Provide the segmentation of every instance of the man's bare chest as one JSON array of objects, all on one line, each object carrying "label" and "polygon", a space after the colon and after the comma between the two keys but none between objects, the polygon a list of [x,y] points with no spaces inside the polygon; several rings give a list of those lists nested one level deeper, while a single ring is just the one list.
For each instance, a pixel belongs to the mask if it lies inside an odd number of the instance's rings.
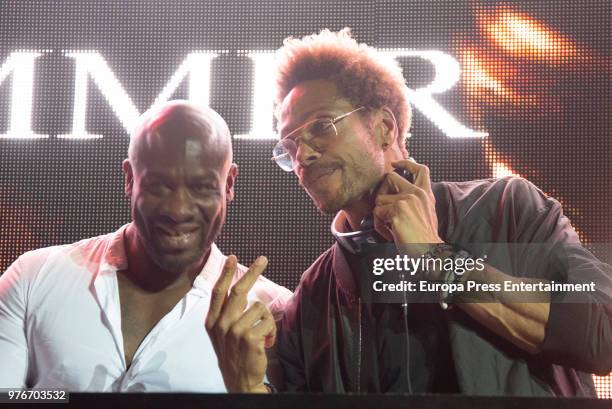
[{"label": "man's bare chest", "polygon": [[139,347],[147,336],[153,329],[176,305],[184,296],[184,291],[164,291],[154,294],[144,294],[129,287],[120,285],[119,290],[120,295],[121,325],[125,358],[127,367],[131,365],[133,359]]}]

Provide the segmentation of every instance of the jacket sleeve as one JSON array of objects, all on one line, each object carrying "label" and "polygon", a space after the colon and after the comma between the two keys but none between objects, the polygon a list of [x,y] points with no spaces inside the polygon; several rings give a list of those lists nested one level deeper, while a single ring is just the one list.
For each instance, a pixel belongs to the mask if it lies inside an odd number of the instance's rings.
[{"label": "jacket sleeve", "polygon": [[288,304],[284,314],[278,325],[278,339],[275,351],[280,363],[282,379],[271,379],[276,387],[281,391],[295,392],[306,391],[307,389],[303,357],[302,339],[299,309],[301,293],[301,289],[299,286],[293,297]]},{"label": "jacket sleeve", "polygon": [[[547,249],[544,263],[552,274],[548,278],[567,283],[595,283],[595,291],[556,293],[551,294],[550,313],[540,354],[553,363],[571,367],[590,373],[606,374],[612,371],[612,267],[600,260],[583,247],[568,218],[563,214],[561,204],[557,201],[545,195],[532,184],[523,179],[512,179],[508,184],[507,189],[511,189],[511,207],[510,212],[515,222],[516,241],[538,244],[544,244]],[[528,259],[532,267],[542,263],[542,255],[537,253]],[[525,265],[526,271],[531,266]]]},{"label": "jacket sleeve", "polygon": [[571,283],[594,283],[594,292],[560,292],[552,294],[548,321],[541,350],[542,355],[555,363],[600,375],[605,375],[612,372],[612,268],[607,264],[602,262],[582,246],[565,244],[562,248],[562,271],[565,275],[565,281]]},{"label": "jacket sleeve", "polygon": [[23,264],[23,259],[19,257],[0,278],[0,388],[25,388],[28,364],[28,350],[25,330],[26,298],[27,289],[22,276]]}]

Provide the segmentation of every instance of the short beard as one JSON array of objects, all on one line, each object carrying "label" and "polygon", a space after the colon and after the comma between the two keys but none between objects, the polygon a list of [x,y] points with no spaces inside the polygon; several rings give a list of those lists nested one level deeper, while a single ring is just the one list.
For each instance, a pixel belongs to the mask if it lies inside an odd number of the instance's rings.
[{"label": "short beard", "polygon": [[339,211],[348,207],[359,200],[367,198],[380,179],[378,176],[372,183],[367,186],[360,186],[360,182],[371,178],[373,174],[382,176],[384,173],[384,158],[373,151],[370,151],[369,155],[362,157],[360,161],[357,161],[354,170],[355,175],[349,180],[343,171],[344,179],[339,192],[335,197],[340,200],[330,200],[323,204],[315,199],[315,203],[320,212],[324,214],[335,214]]}]

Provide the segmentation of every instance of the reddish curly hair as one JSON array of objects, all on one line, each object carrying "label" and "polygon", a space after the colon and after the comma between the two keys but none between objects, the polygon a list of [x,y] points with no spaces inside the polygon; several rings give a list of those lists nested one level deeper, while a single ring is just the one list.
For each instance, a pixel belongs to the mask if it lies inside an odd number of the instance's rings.
[{"label": "reddish curly hair", "polygon": [[282,46],[276,53],[276,95],[275,102],[278,107],[290,91],[301,82],[318,79],[328,80],[335,83],[341,95],[356,106],[363,106],[374,109],[386,106],[394,113],[398,127],[398,144],[407,157],[406,140],[411,123],[411,110],[407,98],[407,89],[401,68],[395,60],[382,56],[373,48],[363,43],[359,43],[352,37],[350,28],[344,28],[336,33],[324,28],[320,33],[306,36],[300,39],[291,37],[285,39]]}]

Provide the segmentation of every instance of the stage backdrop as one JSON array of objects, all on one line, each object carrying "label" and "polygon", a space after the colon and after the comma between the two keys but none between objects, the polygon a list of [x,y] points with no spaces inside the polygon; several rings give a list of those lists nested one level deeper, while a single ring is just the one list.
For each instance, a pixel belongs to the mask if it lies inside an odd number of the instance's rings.
[{"label": "stage backdrop", "polygon": [[[328,28],[351,27],[356,38],[382,50],[402,64],[414,110],[414,122],[409,146],[412,156],[430,167],[433,180],[463,180],[516,174],[525,177],[561,201],[584,242],[603,258],[608,258],[612,234],[612,203],[610,147],[612,61],[610,26],[611,4],[608,0],[592,1],[353,1],[41,1],[5,0],[0,5],[0,272],[23,252],[38,247],[70,242],[112,231],[131,219],[120,166],[128,147],[128,132],[138,115],[153,105],[170,98],[185,98],[213,106],[227,121],[234,136],[235,160],[240,168],[235,200],[230,207],[227,224],[218,242],[223,251],[235,253],[245,265],[262,253],[270,258],[268,277],[293,289],[307,266],[333,241],[328,230],[331,216],[319,214],[299,187],[294,176],[281,171],[270,159],[275,139],[270,70],[272,53],[288,35],[300,36]],[[601,396],[610,396],[609,386],[599,378]]]}]

